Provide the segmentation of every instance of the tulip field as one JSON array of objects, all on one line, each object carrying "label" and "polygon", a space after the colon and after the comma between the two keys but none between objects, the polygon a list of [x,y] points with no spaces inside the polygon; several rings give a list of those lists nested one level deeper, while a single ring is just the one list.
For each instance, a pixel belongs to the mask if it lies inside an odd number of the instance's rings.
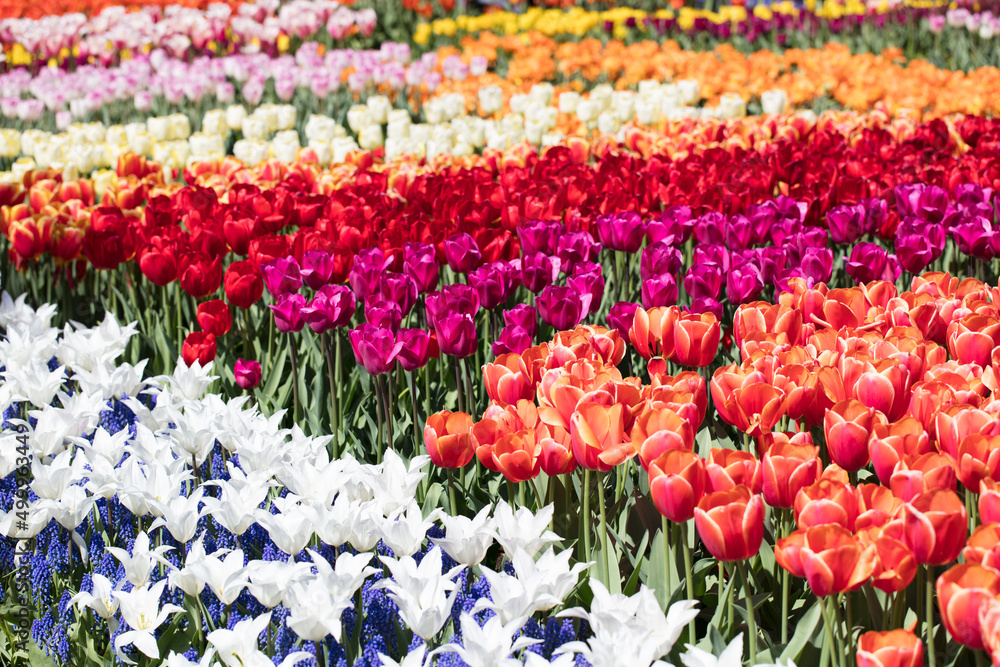
[{"label": "tulip field", "polygon": [[0,0],[0,665],[7,667],[585,667],[929,667],[1000,666],[1000,3],[933,0],[706,1],[686,0]]}]

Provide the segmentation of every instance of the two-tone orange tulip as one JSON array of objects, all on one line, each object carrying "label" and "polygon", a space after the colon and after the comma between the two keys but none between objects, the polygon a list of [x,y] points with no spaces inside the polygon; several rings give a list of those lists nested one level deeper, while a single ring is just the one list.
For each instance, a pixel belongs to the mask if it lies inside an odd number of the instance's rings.
[{"label": "two-tone orange tulip", "polygon": [[638,353],[647,360],[655,357],[670,358],[674,353],[674,324],[682,312],[677,306],[652,308],[648,311],[640,307],[635,312],[632,326],[629,331],[629,338]]},{"label": "two-tone orange tulip", "polygon": [[519,399],[533,399],[535,395],[535,386],[531,381],[530,373],[520,355],[510,353],[498,356],[494,363],[483,365],[483,372],[487,393],[490,398],[502,405],[516,404]]},{"label": "two-tone orange tulip", "polygon": [[819,478],[822,471],[818,447],[810,445],[798,445],[790,443],[774,443],[762,457],[763,497],[769,506],[783,508],[792,508],[796,496],[801,489],[812,484]]},{"label": "two-tone orange tulip", "polygon": [[807,528],[827,524],[837,524],[853,532],[859,511],[857,490],[848,484],[827,479],[821,479],[815,483],[802,488],[795,497],[794,510],[796,523],[799,528]]},{"label": "two-tone orange tulip", "polygon": [[905,456],[913,457],[932,452],[932,446],[929,437],[920,421],[913,417],[906,417],[892,424],[875,424],[868,445],[870,460],[880,482],[888,487],[894,467]]},{"label": "two-tone orange tulip", "polygon": [[673,323],[673,336],[674,352],[672,356],[680,365],[690,367],[701,367],[708,366],[714,359],[718,351],[721,334],[721,327],[716,317],[711,313],[694,314],[686,313],[681,313]]},{"label": "two-tone orange tulip", "polygon": [[819,597],[838,594],[858,588],[870,578],[876,567],[876,550],[874,544],[865,544],[844,527],[837,524],[826,524],[797,530],[790,535],[777,541],[775,548],[775,557],[779,565],[794,576],[805,579],[813,593]]},{"label": "two-tone orange tulip", "polygon": [[856,658],[858,667],[920,667],[923,663],[923,644],[917,636],[905,628],[885,632],[868,631],[859,637]]},{"label": "two-tone orange tulip", "polygon": [[637,417],[631,431],[631,441],[637,452],[644,468],[648,469],[651,462],[659,457],[666,451],[675,449],[692,450],[694,443],[694,430],[691,424],[669,408],[646,408]]},{"label": "two-tone orange tulip", "polygon": [[932,452],[914,457],[904,456],[896,466],[890,478],[889,485],[895,495],[905,501],[909,501],[919,495],[935,489],[954,491],[957,485],[957,479],[953,460],[946,455]]},{"label": "two-tone orange tulip", "polygon": [[967,563],[950,568],[937,578],[936,587],[939,608],[943,622],[948,632],[956,642],[973,649],[983,649],[985,646],[980,615],[985,611],[988,605],[1000,595],[1000,574],[979,565]]},{"label": "two-tone orange tulip", "polygon": [[825,413],[824,424],[827,449],[832,460],[847,471],[854,472],[866,466],[869,461],[869,437],[878,423],[887,424],[884,415],[874,408],[866,407],[858,400],[850,399],[837,403]]},{"label": "two-tone orange tulip", "polygon": [[950,490],[935,489],[922,494],[905,504],[903,508],[903,533],[906,543],[914,553],[919,564],[940,565],[950,563],[956,560],[965,542],[968,532],[967,515],[963,502],[955,492]]},{"label": "two-tone orange tulip", "polygon": [[698,533],[707,550],[718,560],[725,562],[741,561],[750,558],[758,553],[763,538],[764,528],[764,505],[760,496],[752,494],[747,487],[741,485],[728,490],[708,494],[703,497],[695,510],[694,518]]},{"label": "two-tone orange tulip", "polygon": [[755,494],[761,493],[763,484],[763,472],[761,462],[749,452],[731,449],[712,448],[706,467],[707,481],[706,492],[712,492],[728,490],[739,485],[745,485]]},{"label": "two-tone orange tulip", "polygon": [[669,520],[676,523],[683,523],[693,518],[695,508],[704,495],[707,478],[704,461],[691,451],[674,449],[667,451],[650,463],[648,468],[649,476],[650,495],[658,511]]},{"label": "two-tone orange tulip", "polygon": [[470,462],[475,452],[471,432],[473,424],[471,416],[462,412],[453,412],[445,410],[429,416],[424,431],[424,439],[425,447],[433,463],[441,468],[462,468]]},{"label": "two-tone orange tulip", "polygon": [[636,450],[631,442],[625,439],[623,416],[624,407],[620,404],[606,405],[595,403],[581,403],[571,417],[570,430],[571,441],[574,455],[579,465],[587,469],[605,472],[635,455]]}]

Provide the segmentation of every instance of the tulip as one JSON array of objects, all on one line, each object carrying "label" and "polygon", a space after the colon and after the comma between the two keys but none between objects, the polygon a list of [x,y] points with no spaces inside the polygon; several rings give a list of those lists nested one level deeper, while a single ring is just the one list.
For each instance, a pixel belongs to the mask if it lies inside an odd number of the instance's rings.
[{"label": "tulip", "polygon": [[442,314],[434,320],[433,325],[441,353],[458,358],[466,358],[475,352],[478,342],[474,320],[470,315],[462,313]]},{"label": "tulip", "polygon": [[379,294],[383,300],[396,303],[404,317],[409,313],[416,301],[418,294],[418,286],[415,280],[410,276],[403,274],[389,272],[382,275],[379,280]]},{"label": "tulip", "polygon": [[510,309],[503,312],[503,318],[507,327],[521,327],[528,333],[530,337],[533,337],[537,331],[537,312],[534,306],[524,304],[520,304]]},{"label": "tulip", "polygon": [[521,278],[525,287],[532,293],[537,294],[556,280],[560,267],[559,260],[540,252],[521,255]]},{"label": "tulip", "polygon": [[602,247],[595,241],[590,233],[586,231],[577,232],[566,232],[557,239],[555,255],[559,260],[560,270],[568,274],[573,274],[578,263],[595,261]]},{"label": "tulip", "polygon": [[302,286],[302,279],[298,262],[292,257],[276,259],[263,266],[262,271],[264,283],[270,294],[276,298],[285,294],[297,292]]},{"label": "tulip", "polygon": [[755,300],[763,291],[764,283],[760,269],[750,261],[737,267],[732,267],[726,276],[727,292],[727,298],[731,304],[740,304]]},{"label": "tulip", "polygon": [[775,546],[775,557],[779,565],[794,576],[805,579],[813,593],[819,597],[839,594],[858,588],[870,578],[876,566],[876,550],[873,544],[864,544],[847,529],[837,524],[825,524],[806,529],[797,530],[787,537],[779,539]]},{"label": "tulip", "polygon": [[482,262],[482,255],[474,238],[466,233],[456,233],[444,241],[444,253],[448,266],[458,274],[466,274],[479,266]]},{"label": "tulip", "polygon": [[798,445],[790,443],[776,443],[768,449],[762,458],[763,478],[763,497],[769,506],[783,508],[792,508],[796,496],[801,489],[812,484],[819,478],[821,471],[821,464],[818,456],[819,448],[811,445]]},{"label": "tulip", "polygon": [[[161,251],[154,248],[140,251],[139,256],[139,266],[142,273],[153,283],[162,287],[174,281],[177,277],[177,263],[174,252]],[[75,235],[71,228],[67,228],[65,233]],[[72,259],[72,257],[60,257],[64,259]],[[74,252],[73,257],[78,253]]]},{"label": "tulip", "polygon": [[549,437],[539,439],[540,451],[538,458],[541,469],[547,475],[552,476],[572,473],[578,466],[571,444]]},{"label": "tulip", "polygon": [[859,512],[859,501],[856,489],[848,484],[820,478],[816,483],[801,489],[796,495],[794,505],[796,524],[801,528],[810,528],[814,526],[828,524],[837,524],[853,532]]},{"label": "tulip", "polygon": [[507,480],[513,483],[520,483],[538,476],[540,469],[540,461],[541,445],[537,440],[534,432],[530,430],[524,430],[514,433],[508,433],[497,439],[492,448],[492,454],[496,467]]},{"label": "tulip", "polygon": [[182,289],[195,299],[203,298],[217,291],[222,281],[222,262],[221,257],[211,258],[204,252],[192,252],[182,256],[179,266],[179,279]]},{"label": "tulip", "polygon": [[978,502],[978,507],[981,521],[984,523],[993,523],[1000,522],[1000,489],[995,481],[991,479],[983,479],[980,484],[980,494]]},{"label": "tulip", "polygon": [[713,263],[693,265],[688,271],[684,279],[684,286],[685,290],[692,300],[705,299],[716,299],[720,292],[723,281],[721,266]]},{"label": "tulip", "polygon": [[677,302],[678,290],[675,278],[670,274],[665,274],[652,277],[643,281],[641,287],[641,301],[644,308],[648,309],[656,307],[672,306]]},{"label": "tulip", "polygon": [[674,353],[674,323],[681,313],[678,308],[655,308],[648,311],[642,308],[637,308],[634,315],[632,324],[628,332],[629,339],[640,355],[647,360],[659,356],[670,359]]},{"label": "tulip", "polygon": [[216,336],[221,336],[228,332],[232,325],[232,316],[228,305],[222,299],[216,299],[198,304],[197,311],[197,318],[199,325],[203,330]]},{"label": "tulip", "polygon": [[721,336],[721,327],[716,317],[708,312],[700,315],[681,314],[673,323],[674,353],[673,357],[680,365],[690,367],[706,367],[715,359],[718,349]]},{"label": "tulip", "polygon": [[905,543],[912,549],[919,564],[938,565],[950,563],[956,560],[964,544],[968,531],[967,517],[964,505],[956,493],[950,490],[934,489],[918,496],[903,506],[903,514]]},{"label": "tulip", "polygon": [[421,329],[400,329],[397,334],[396,341],[402,345],[396,358],[405,371],[414,371],[426,366],[431,354],[431,333]]},{"label": "tulip", "polygon": [[444,411],[429,415],[424,431],[424,444],[432,462],[440,468],[462,468],[470,462],[475,452],[471,433],[473,424],[471,417],[467,413]]},{"label": "tulip", "polygon": [[638,304],[630,302],[618,302],[612,306],[607,317],[607,322],[610,327],[618,332],[625,339],[629,339],[629,331],[632,327],[636,310],[640,307]]},{"label": "tulip", "polygon": [[985,646],[980,617],[990,603],[1000,595],[1000,574],[980,565],[968,563],[954,566],[944,572],[937,578],[936,585],[938,605],[945,628],[956,642],[975,650],[982,650]]},{"label": "tulip", "polygon": [[887,535],[883,535],[874,541],[877,559],[875,568],[872,574],[872,586],[886,593],[895,593],[906,589],[912,582],[916,575],[918,565],[912,551],[902,542]]},{"label": "tulip", "polygon": [[348,335],[357,363],[363,366],[368,373],[375,376],[385,373],[391,370],[403,346],[403,342],[397,342],[395,337],[391,331],[375,327],[368,323],[364,323],[355,329],[351,330]]},{"label": "tulip", "polygon": [[334,259],[330,253],[322,250],[311,250],[304,253],[300,270],[301,278],[307,286],[314,290],[319,290],[330,282],[334,269]]},{"label": "tulip", "polygon": [[887,254],[885,250],[873,243],[859,243],[852,250],[850,257],[846,262],[846,272],[859,284],[866,284],[874,280],[882,279],[887,269]]},{"label": "tulip", "polygon": [[763,538],[764,526],[764,505],[759,495],[753,495],[747,487],[741,485],[729,490],[716,492],[705,495],[699,502],[694,513],[696,528],[707,550],[718,560],[725,562],[742,561],[752,557],[758,553]]},{"label": "tulip", "polygon": [[849,399],[837,403],[831,408],[827,410],[824,419],[824,428],[827,446],[831,460],[847,471],[854,472],[866,466],[869,462],[869,438],[876,423],[885,423],[884,415],[873,408],[866,408],[859,400]]},{"label": "tulip", "polygon": [[300,309],[303,320],[315,333],[322,333],[333,329],[347,326],[355,311],[355,301],[351,289],[343,285],[323,285],[310,302]]},{"label": "tulip", "polygon": [[513,353],[519,355],[532,346],[533,342],[533,338],[523,327],[517,326],[509,326],[503,328],[500,333],[497,341],[492,343],[491,348],[494,355],[498,357],[504,354]]},{"label": "tulip", "polygon": [[600,243],[608,249],[633,254],[639,250],[645,235],[645,227],[640,217],[636,213],[627,212],[615,214],[599,216],[595,223]]},{"label": "tulip", "polygon": [[573,276],[567,280],[567,286],[574,289],[582,295],[590,297],[590,304],[587,314],[595,314],[599,309],[604,296],[605,286],[605,281],[600,271],[599,265],[597,265],[597,270],[590,272],[581,272],[586,265],[581,263],[576,266]]},{"label": "tulip", "polygon": [[182,350],[182,354],[185,364],[192,366],[197,360],[203,368],[216,357],[217,351],[216,337],[212,334],[208,332],[201,331],[188,334],[183,343]]},{"label": "tulip", "polygon": [[247,309],[262,297],[264,287],[262,279],[256,270],[252,261],[248,260],[242,260],[231,264],[226,271],[224,283],[226,296],[232,304],[240,308]]},{"label": "tulip", "polygon": [[658,242],[644,248],[641,254],[640,265],[640,279],[645,281],[651,278],[667,275],[676,276],[682,265],[682,258],[679,250],[663,242]]},{"label": "tulip", "polygon": [[882,484],[888,486],[895,466],[904,455],[915,456],[931,452],[932,446],[928,436],[919,420],[912,417],[906,417],[890,425],[875,423],[868,444],[870,459],[877,476]]},{"label": "tulip", "polygon": [[478,313],[480,306],[479,296],[475,289],[468,285],[462,284],[453,284],[440,291],[428,294],[425,299],[425,307],[428,324],[433,325],[439,316],[445,314],[463,314],[473,317]]},{"label": "tulip", "polygon": [[396,333],[400,328],[403,316],[398,303],[379,299],[379,300],[370,299],[365,305],[365,319],[371,324],[379,328],[384,328]]},{"label": "tulip", "polygon": [[589,308],[591,295],[587,294],[582,295],[571,287],[558,287],[549,285],[536,299],[536,303],[541,319],[558,330],[569,330],[575,328]]},{"label": "tulip", "polygon": [[712,448],[706,467],[707,480],[706,492],[726,491],[740,485],[746,486],[755,494],[761,493],[763,481],[761,462],[750,453],[738,450],[716,448]]},{"label": "tulip", "polygon": [[301,331],[305,323],[300,312],[305,305],[305,298],[300,294],[286,292],[277,297],[277,304],[267,306],[274,313],[275,323],[278,330],[284,333]]},{"label": "tulip", "polygon": [[932,452],[914,457],[905,455],[896,466],[889,480],[889,485],[893,493],[905,501],[909,501],[919,495],[931,490],[938,489],[948,490],[953,492],[956,488],[956,474],[953,460],[946,455]]},{"label": "tulip", "polygon": [[241,358],[237,360],[234,369],[234,374],[237,385],[245,390],[251,390],[259,385],[262,376],[260,363],[257,361],[248,361]]},{"label": "tulip", "polygon": [[704,494],[707,480],[704,461],[694,453],[686,450],[674,449],[665,452],[648,466],[650,495],[656,507],[663,516],[674,523],[683,523],[694,517],[694,510]]},{"label": "tulip", "polygon": [[905,629],[898,629],[887,632],[880,632],[872,631],[864,633],[859,637],[856,657],[858,667],[921,667],[923,663],[923,645],[919,638],[911,632]]},{"label": "tulip", "polygon": [[826,215],[827,228],[830,234],[831,241],[836,244],[851,244],[860,238],[865,221],[865,207],[859,204],[854,205],[842,205],[831,208]]},{"label": "tulip", "polygon": [[588,470],[597,470],[605,473],[635,454],[635,448],[624,436],[623,406],[619,404],[608,406],[592,403],[583,403],[577,406],[570,419],[570,433],[573,452],[578,464]]},{"label": "tulip", "polygon": [[540,252],[547,255],[556,255],[558,250],[558,241],[566,229],[560,222],[550,222],[535,220],[523,224],[517,228],[517,234],[520,241],[522,252],[522,257],[531,254]]},{"label": "tulip", "polygon": [[476,290],[482,307],[491,310],[506,302],[508,295],[509,284],[506,276],[493,265],[488,265],[470,272],[468,276],[468,284]]},{"label": "tulip", "polygon": [[404,273],[414,279],[421,295],[434,290],[439,280],[439,267],[433,247],[425,244],[417,243],[407,243],[405,247],[405,256],[403,268]]}]

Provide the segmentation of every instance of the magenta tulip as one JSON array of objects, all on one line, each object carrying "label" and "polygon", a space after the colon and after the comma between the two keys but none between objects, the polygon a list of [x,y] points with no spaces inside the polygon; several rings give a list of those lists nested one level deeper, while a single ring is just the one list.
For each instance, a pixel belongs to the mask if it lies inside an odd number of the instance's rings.
[{"label": "magenta tulip", "polygon": [[334,260],[330,253],[322,250],[312,250],[304,253],[300,272],[302,279],[307,286],[317,291],[329,283],[334,269]]},{"label": "magenta tulip", "polygon": [[396,337],[396,342],[403,344],[396,358],[405,371],[413,371],[425,366],[429,358],[431,342],[431,337],[428,331],[421,329],[400,329]]},{"label": "magenta tulip", "polygon": [[249,390],[258,386],[261,380],[262,375],[260,362],[254,360],[248,361],[241,358],[237,360],[234,369],[235,380],[238,386],[245,390]]},{"label": "magenta tulip", "polygon": [[457,312],[442,313],[434,320],[434,327],[441,353],[458,358],[463,358],[469,356],[475,352],[478,342],[474,320],[470,315]]},{"label": "magenta tulip", "polygon": [[482,262],[482,255],[474,238],[466,233],[456,233],[444,241],[444,251],[447,264],[455,273],[466,274],[479,266]]},{"label": "magenta tulip", "polygon": [[276,258],[262,267],[263,280],[270,294],[275,297],[290,293],[297,292],[303,285],[299,264],[292,256],[285,258]]},{"label": "magenta tulip", "polygon": [[542,320],[559,330],[570,330],[576,327],[588,311],[590,306],[591,294],[582,295],[576,289],[566,286],[550,286],[545,288],[537,298],[536,303]]},{"label": "magenta tulip", "polygon": [[373,375],[383,374],[391,370],[404,343],[397,342],[394,334],[390,330],[377,328],[365,322],[357,328],[350,331],[348,335],[357,363],[363,366],[367,372]]},{"label": "magenta tulip", "polygon": [[300,312],[306,303],[303,295],[296,293],[284,293],[277,297],[277,304],[268,306],[274,313],[275,324],[278,330],[283,333],[301,331],[305,323]]}]

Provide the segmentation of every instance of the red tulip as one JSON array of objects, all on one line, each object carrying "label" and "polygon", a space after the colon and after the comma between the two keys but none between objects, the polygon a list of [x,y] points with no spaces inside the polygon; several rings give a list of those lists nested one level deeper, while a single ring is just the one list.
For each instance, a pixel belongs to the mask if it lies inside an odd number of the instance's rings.
[{"label": "red tulip", "polygon": [[761,493],[763,485],[763,471],[761,462],[750,453],[739,450],[712,448],[706,467],[707,479],[706,491],[711,492],[728,490],[738,485],[745,485],[755,494]]},{"label": "red tulip", "polygon": [[216,299],[198,304],[197,313],[197,319],[202,329],[218,337],[225,334],[231,329],[232,323],[232,316],[228,305],[222,299]]},{"label": "red tulip", "polygon": [[185,364],[192,366],[196,360],[203,367],[215,359],[217,351],[216,337],[210,333],[201,331],[191,333],[186,337],[182,347],[182,354]]},{"label": "red tulip", "polygon": [[985,644],[982,632],[980,615],[990,603],[1000,595],[1000,574],[976,564],[964,564],[954,566],[937,577],[936,588],[941,617],[948,632],[956,642],[973,649],[983,649]]},{"label": "red tulip", "polygon": [[425,447],[433,463],[441,468],[462,468],[470,462],[474,454],[474,450],[471,432],[473,424],[470,415],[460,412],[452,412],[445,410],[429,416],[424,429],[424,439]]},{"label": "red tulip", "polygon": [[905,456],[896,466],[890,478],[890,487],[893,493],[905,501],[909,501],[918,495],[934,489],[944,489],[954,491],[956,487],[956,477],[953,461],[945,454],[929,453],[915,457]]},{"label": "red tulip", "polygon": [[956,493],[950,490],[935,489],[921,494],[903,506],[904,532],[905,542],[913,551],[919,564],[940,565],[950,563],[956,560],[964,544],[968,531],[967,516],[964,505]]},{"label": "red tulip", "polygon": [[192,252],[182,255],[179,268],[181,286],[188,294],[197,299],[202,298],[216,291],[222,283],[222,268],[221,257],[212,258],[204,252]]},{"label": "red tulip", "polygon": [[763,479],[763,497],[769,506],[783,508],[792,508],[796,496],[801,489],[814,483],[821,475],[821,463],[818,457],[818,447],[807,445],[797,445],[789,443],[776,443],[767,450],[762,459]]},{"label": "red tulip", "polygon": [[870,578],[876,566],[876,550],[873,544],[864,544],[848,530],[837,524],[825,524],[806,529],[800,529],[788,536],[777,541],[775,548],[775,557],[780,566],[796,577],[805,578],[814,594],[821,597],[843,593],[858,588]]},{"label": "red tulip", "polygon": [[244,260],[230,264],[225,274],[225,293],[230,302],[239,308],[248,309],[261,298],[264,289],[263,282],[252,261]]},{"label": "red tulip", "polygon": [[882,535],[873,541],[876,551],[876,566],[872,574],[872,586],[887,593],[893,593],[903,590],[908,587],[915,577],[918,565],[911,549],[902,542],[887,535]]},{"label": "red tulip", "polygon": [[923,645],[919,638],[908,630],[898,629],[887,632],[870,631],[863,634],[858,638],[857,659],[857,667],[921,667],[923,663]]},{"label": "red tulip", "polygon": [[930,440],[920,421],[912,417],[906,417],[890,425],[875,423],[868,445],[870,459],[880,482],[888,487],[893,470],[897,464],[906,454],[913,457],[932,452]]},{"label": "red tulip", "polygon": [[848,484],[832,481],[828,479],[821,479],[814,484],[803,488],[797,493],[794,504],[795,518],[798,528],[806,528],[831,523],[840,525],[853,533],[858,512],[858,498],[856,489]]},{"label": "red tulip", "polygon": [[694,517],[695,508],[705,493],[706,477],[704,461],[691,451],[674,449],[665,452],[649,465],[649,477],[650,495],[659,512],[672,522],[683,523]]},{"label": "red tulip", "polygon": [[747,487],[741,485],[729,490],[712,493],[703,497],[696,508],[694,517],[697,530],[708,551],[718,560],[725,562],[741,561],[750,558],[758,553],[763,538],[764,526],[764,506],[760,495],[753,495]]},{"label": "red tulip", "polygon": [[831,459],[841,467],[851,472],[859,470],[869,463],[869,452],[868,441],[876,423],[886,423],[884,415],[873,408],[866,408],[860,401],[849,399],[837,403],[825,413],[824,424],[827,448]]},{"label": "red tulip", "polygon": [[980,518],[983,523],[991,523],[1000,522],[1000,489],[995,481],[991,479],[984,479],[980,485],[980,495],[978,503]]}]

